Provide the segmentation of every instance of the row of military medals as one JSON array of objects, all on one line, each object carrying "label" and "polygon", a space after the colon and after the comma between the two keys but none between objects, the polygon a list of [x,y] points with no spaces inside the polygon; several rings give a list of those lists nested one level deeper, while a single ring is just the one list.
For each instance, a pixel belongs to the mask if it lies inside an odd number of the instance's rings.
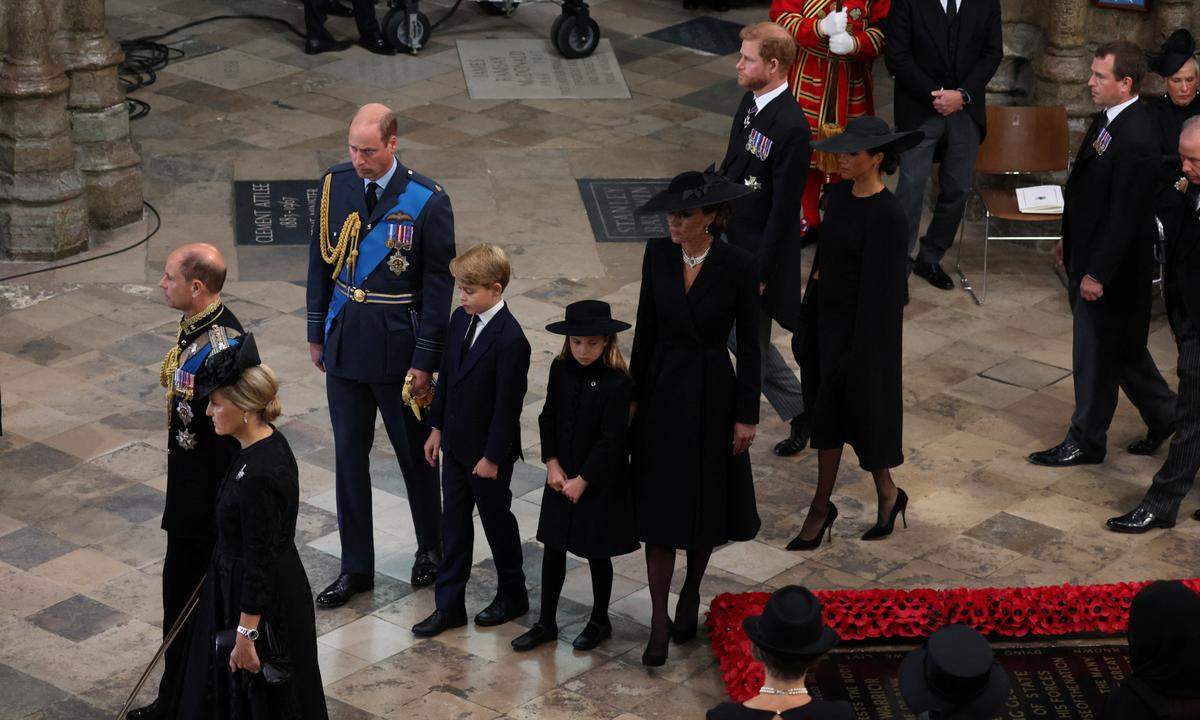
[{"label": "row of military medals", "polygon": [[393,251],[387,259],[387,267],[397,276],[401,275],[410,267],[410,262],[401,251],[411,251],[413,242],[413,230],[412,217],[404,213],[395,213],[390,215],[385,219],[389,224],[389,232],[386,246]]},{"label": "row of military medals", "polygon": [[196,435],[187,428],[194,418],[194,412],[189,402],[194,397],[195,385],[195,375],[180,368],[174,371],[172,396],[175,401],[175,412],[184,426],[176,433],[176,440],[179,447],[185,450],[193,450],[196,446]]}]

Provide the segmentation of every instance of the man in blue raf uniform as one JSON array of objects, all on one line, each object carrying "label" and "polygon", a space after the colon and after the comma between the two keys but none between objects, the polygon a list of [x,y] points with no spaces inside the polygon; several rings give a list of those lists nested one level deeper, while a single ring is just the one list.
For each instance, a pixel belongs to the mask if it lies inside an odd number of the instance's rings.
[{"label": "man in blue raf uniform", "polygon": [[402,471],[417,539],[417,550],[410,580],[415,587],[433,584],[441,557],[439,486],[437,472],[423,461],[423,444],[429,428],[402,400],[402,388],[408,377],[412,397],[426,399],[432,390],[432,373],[439,367],[453,284],[447,265],[455,254],[451,202],[440,186],[400,165],[395,157],[397,124],[394,114],[383,105],[369,104],[359,109],[349,129],[350,163],[336,165],[324,177],[316,236],[311,243],[307,295],[309,344],[312,361],[325,374],[336,456],[336,497],[342,556],[341,575],[315,599],[320,607],[337,607],[374,585],[373,523],[368,455],[372,447],[377,409],[382,418]]}]

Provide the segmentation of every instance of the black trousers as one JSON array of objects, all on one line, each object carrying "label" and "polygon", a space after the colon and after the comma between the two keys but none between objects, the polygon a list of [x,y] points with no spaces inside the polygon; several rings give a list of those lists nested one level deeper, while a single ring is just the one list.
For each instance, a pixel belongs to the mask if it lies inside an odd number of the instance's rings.
[{"label": "black trousers", "polygon": [[1138,411],[1150,432],[1161,436],[1168,433],[1174,421],[1175,409],[1175,396],[1158,370],[1148,349],[1143,347],[1137,354],[1122,353],[1118,343],[1108,339],[1114,335],[1109,326],[1115,319],[1109,298],[1103,297],[1095,301],[1084,301],[1072,293],[1073,324],[1073,358],[1074,388],[1076,405],[1068,435],[1086,451],[1103,455],[1106,449],[1106,436],[1118,402],[1118,389],[1122,390]]},{"label": "black trousers", "polygon": [[448,453],[443,453],[442,465],[444,549],[442,562],[438,569],[435,593],[437,609],[454,613],[465,612],[465,589],[471,572],[474,537],[473,510],[478,507],[480,519],[496,568],[498,580],[497,597],[516,603],[527,600],[521,543],[517,521],[511,511],[512,496],[510,486],[513,466],[511,462],[501,465],[496,479],[481,478],[473,474],[473,467],[463,464]]},{"label": "black trousers", "polygon": [[343,573],[374,574],[372,490],[369,468],[369,456],[374,440],[376,411],[381,415],[403,476],[418,545],[418,552],[436,549],[440,546],[440,498],[437,471],[426,463],[423,453],[423,444],[428,435],[427,421],[417,419],[401,400],[402,383],[366,383],[326,374],[326,383],[330,414],[334,434],[336,461],[336,497]]},{"label": "black trousers", "polygon": [[1170,443],[1166,460],[1156,475],[1143,501],[1144,505],[1158,516],[1174,518],[1181,502],[1191,488],[1200,466],[1200,329],[1194,319],[1189,317],[1181,302],[1171,303],[1168,317],[1179,349],[1178,370],[1178,398],[1176,402],[1175,433]]},{"label": "black trousers", "polygon": [[[162,574],[162,595],[164,614],[162,630],[165,638],[185,607],[190,597],[204,576],[213,552],[214,542],[210,539],[199,539],[168,533],[167,547]],[[180,682],[185,657],[184,652],[191,622],[182,629],[164,655],[164,670],[159,687],[159,698],[173,698]]]},{"label": "black trousers", "polygon": [[[310,39],[333,39],[325,26],[325,15],[323,8],[335,0],[304,0],[304,11],[306,32]],[[355,20],[360,36],[365,38],[379,36],[381,32],[372,0],[352,0]]]}]

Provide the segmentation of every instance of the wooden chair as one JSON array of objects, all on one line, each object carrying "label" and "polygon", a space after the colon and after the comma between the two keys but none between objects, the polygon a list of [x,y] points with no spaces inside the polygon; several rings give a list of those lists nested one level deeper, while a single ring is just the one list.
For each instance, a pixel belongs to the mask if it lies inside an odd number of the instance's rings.
[{"label": "wooden chair", "polygon": [[[987,106],[987,137],[978,150],[975,171],[980,174],[1001,175],[1058,172],[1067,170],[1070,157],[1069,135],[1066,108],[1061,106]],[[1015,190],[981,187],[977,184],[975,190],[985,208],[984,244],[981,293],[977,294],[961,265],[962,245],[964,226],[960,226],[956,270],[963,288],[981,306],[987,291],[987,272],[988,244],[991,239],[1010,241],[1061,240],[1061,235],[1032,236],[1028,235],[990,236],[990,222],[993,217],[1014,222],[1061,222],[1061,214],[1040,214],[1024,213],[1019,210]]]}]

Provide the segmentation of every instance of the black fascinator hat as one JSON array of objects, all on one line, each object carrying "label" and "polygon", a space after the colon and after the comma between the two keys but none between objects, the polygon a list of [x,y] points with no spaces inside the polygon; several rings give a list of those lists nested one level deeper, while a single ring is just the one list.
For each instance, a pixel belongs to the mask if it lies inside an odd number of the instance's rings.
[{"label": "black fascinator hat", "polygon": [[1184,64],[1188,59],[1194,57],[1196,50],[1196,41],[1192,34],[1185,28],[1178,28],[1161,45],[1159,52],[1148,54],[1148,65],[1150,70],[1165,78],[1175,74]]},{"label": "black fascinator hat", "polygon": [[668,187],[654,196],[636,211],[641,214],[675,212],[700,207],[715,205],[743,197],[755,191],[752,187],[731,181],[710,170],[704,172],[690,171],[683,172],[672,179]]},{"label": "black fascinator hat", "polygon": [[203,397],[209,395],[212,391],[236,384],[244,370],[262,364],[253,334],[248,333],[237,338],[230,338],[226,347],[220,349],[214,348],[205,361],[197,379],[196,396]]}]

